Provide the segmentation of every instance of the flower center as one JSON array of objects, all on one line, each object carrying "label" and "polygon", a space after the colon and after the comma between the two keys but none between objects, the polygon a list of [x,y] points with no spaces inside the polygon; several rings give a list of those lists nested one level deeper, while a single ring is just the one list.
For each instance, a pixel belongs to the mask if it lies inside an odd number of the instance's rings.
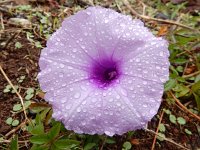
[{"label": "flower center", "polygon": [[116,68],[108,68],[110,69],[106,69],[104,73],[104,80],[109,81],[111,81],[115,79],[116,78],[118,74]]},{"label": "flower center", "polygon": [[105,87],[110,85],[120,76],[119,69],[119,65],[116,61],[110,60],[103,60],[96,62],[94,64],[93,63],[91,69],[90,78],[93,79],[96,84],[101,87]]}]

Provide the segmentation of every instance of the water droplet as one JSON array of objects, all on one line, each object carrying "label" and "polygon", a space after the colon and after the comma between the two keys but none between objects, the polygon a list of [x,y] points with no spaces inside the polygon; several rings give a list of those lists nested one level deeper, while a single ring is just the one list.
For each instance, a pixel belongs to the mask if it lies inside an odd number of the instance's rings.
[{"label": "water droplet", "polygon": [[128,80],[128,83],[131,84],[132,82],[132,80]]},{"label": "water droplet", "polygon": [[104,22],[107,23],[110,21],[107,19],[106,18]]},{"label": "water droplet", "polygon": [[96,102],[97,100],[98,99],[94,98],[93,97],[92,102]]},{"label": "water droplet", "polygon": [[148,107],[145,103],[143,106],[144,107],[146,107],[144,108]]},{"label": "water droplet", "polygon": [[162,50],[159,54],[160,56],[164,56],[164,52]]},{"label": "water droplet", "polygon": [[86,125],[86,122],[84,122],[80,123],[84,126]]},{"label": "water droplet", "polygon": [[121,103],[117,102],[117,104],[116,102],[117,106],[121,106]]},{"label": "water droplet", "polygon": [[89,33],[85,32],[84,35],[87,36],[88,34]]},{"label": "water droplet", "polygon": [[138,58],[135,59],[136,62],[140,62],[140,59]]},{"label": "water droplet", "polygon": [[143,84],[146,85],[147,83],[147,81],[143,81]]},{"label": "water droplet", "polygon": [[91,15],[91,12],[87,11],[86,13],[87,15]]},{"label": "water droplet", "polygon": [[73,52],[77,52],[77,49],[72,49]]},{"label": "water droplet", "polygon": [[160,69],[161,67],[160,66],[156,66],[156,69]]},{"label": "water droplet", "polygon": [[64,68],[66,66],[63,64],[58,65],[61,67],[59,68]]},{"label": "water droplet", "polygon": [[150,112],[150,114],[155,114],[155,110],[153,109],[151,109]]},{"label": "water droplet", "polygon": [[108,102],[113,102],[113,98],[112,98],[108,100],[110,101]]},{"label": "water droplet", "polygon": [[59,77],[63,78],[62,77],[65,75],[63,73],[59,73]]},{"label": "water droplet", "polygon": [[147,70],[143,70],[143,74],[144,72],[145,74],[149,72]]},{"label": "water droplet", "polygon": [[81,112],[81,108],[79,106],[77,109],[77,112]]},{"label": "water droplet", "polygon": [[65,100],[63,99],[62,98],[61,103],[65,103]]},{"label": "water droplet", "polygon": [[112,136],[114,135],[114,133],[107,131],[105,131],[106,136],[107,135]]},{"label": "water droplet", "polygon": [[70,66],[66,67],[71,70],[72,69],[74,68]]},{"label": "water droplet", "polygon": [[161,82],[165,82],[166,80],[166,78],[165,77],[161,77],[159,78]]},{"label": "water droplet", "polygon": [[118,95],[117,94],[116,99],[120,99],[120,96]]},{"label": "water droplet", "polygon": [[121,91],[122,95],[127,96],[127,91],[123,89],[121,89]]},{"label": "water droplet", "polygon": [[66,107],[65,107],[68,111],[71,107],[71,105],[66,105]]},{"label": "water droplet", "polygon": [[84,49],[85,49],[85,46],[81,45],[81,48]]},{"label": "water droplet", "polygon": [[67,85],[66,83],[63,83],[62,86],[63,87]]},{"label": "water droplet", "polygon": [[86,103],[86,101],[83,101],[82,104],[85,105]]},{"label": "water droplet", "polygon": [[75,92],[74,98],[78,99],[79,97],[80,99],[81,94],[77,92],[76,94]]}]

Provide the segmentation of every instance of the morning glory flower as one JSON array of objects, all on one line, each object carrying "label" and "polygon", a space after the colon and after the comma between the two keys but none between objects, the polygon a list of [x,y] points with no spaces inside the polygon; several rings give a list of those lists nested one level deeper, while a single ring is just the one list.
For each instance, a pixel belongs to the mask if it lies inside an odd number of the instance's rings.
[{"label": "morning glory flower", "polygon": [[88,9],[80,11],[64,20],[61,27],[53,34],[47,42],[47,47],[42,50],[39,62],[40,70],[38,77],[42,90],[46,93],[45,100],[52,104],[53,110],[53,117],[57,120],[62,122],[68,130],[72,130],[77,133],[98,134],[105,134],[111,136],[118,134],[120,135],[128,131],[144,128],[146,125],[157,112],[160,105],[163,92],[163,84],[168,80],[169,70],[169,63],[168,59],[169,55],[167,41],[161,38],[155,37],[144,25],[140,20],[134,20],[129,16],[118,13],[113,10],[100,7],[89,7]]}]

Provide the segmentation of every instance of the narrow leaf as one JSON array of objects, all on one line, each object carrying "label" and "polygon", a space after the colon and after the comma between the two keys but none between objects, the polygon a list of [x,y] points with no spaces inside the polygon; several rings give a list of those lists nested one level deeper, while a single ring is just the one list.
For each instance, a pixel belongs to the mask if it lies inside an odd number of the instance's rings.
[{"label": "narrow leaf", "polygon": [[10,144],[10,150],[19,150],[18,143],[18,136],[16,135],[12,140]]}]

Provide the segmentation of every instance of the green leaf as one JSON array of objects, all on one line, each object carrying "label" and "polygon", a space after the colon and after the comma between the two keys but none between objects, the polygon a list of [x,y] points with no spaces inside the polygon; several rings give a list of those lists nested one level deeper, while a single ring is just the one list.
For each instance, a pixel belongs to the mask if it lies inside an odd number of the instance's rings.
[{"label": "green leaf", "polygon": [[25,108],[27,108],[31,105],[31,101],[26,101],[24,104]]},{"label": "green leaf", "polygon": [[7,93],[10,92],[10,89],[5,88],[3,91],[3,93]]},{"label": "green leaf", "polygon": [[7,89],[12,89],[12,86],[11,85],[7,85],[6,88]]},{"label": "green leaf", "polygon": [[19,79],[24,80],[25,79],[25,75],[19,77],[21,78]]},{"label": "green leaf", "polygon": [[74,147],[80,145],[80,142],[75,140],[67,139],[60,139],[56,141],[55,140],[54,144],[57,148],[62,149],[69,149]]},{"label": "green leaf", "polygon": [[40,42],[38,40],[36,43],[35,41],[35,46],[38,48],[42,48],[42,46]]},{"label": "green leaf", "polygon": [[30,100],[34,95],[35,94],[27,94],[25,97],[26,100]]},{"label": "green leaf", "polygon": [[47,134],[38,134],[40,135],[35,135],[30,138],[30,142],[34,144],[44,144],[49,142],[50,140]]},{"label": "green leaf", "polygon": [[195,100],[197,104],[198,109],[200,112],[200,96],[196,95],[198,94],[193,93],[193,94],[195,98]]},{"label": "green leaf", "polygon": [[19,124],[19,120],[13,120],[12,125],[13,126],[17,126]]},{"label": "green leaf", "polygon": [[165,85],[165,89],[164,87],[165,91],[169,91],[170,90],[174,87],[175,87],[176,83],[176,80],[175,79],[171,79],[168,81],[167,82]]},{"label": "green leaf", "polygon": [[183,68],[184,70],[183,66],[179,66],[175,69],[179,72],[183,72]]},{"label": "green leaf", "polygon": [[190,130],[186,129],[185,128],[185,133],[189,134],[187,135],[192,135],[192,132]]},{"label": "green leaf", "polygon": [[170,115],[171,113],[172,112],[168,109],[163,109],[166,114]]},{"label": "green leaf", "polygon": [[50,130],[48,133],[49,138],[52,140],[58,136],[60,131],[61,123],[59,122],[57,122]]},{"label": "green leaf", "polygon": [[22,105],[20,104],[15,104],[13,107],[13,111],[18,111],[22,109]]},{"label": "green leaf", "polygon": [[15,45],[16,48],[18,49],[22,47],[22,44],[20,42],[16,42]]},{"label": "green leaf", "polygon": [[11,124],[13,120],[10,116],[9,118],[7,118],[6,122],[8,125],[12,125]]},{"label": "green leaf", "polygon": [[41,117],[39,113],[37,113],[35,120],[36,125],[37,125],[41,123],[42,123]]},{"label": "green leaf", "polygon": [[0,143],[4,141],[4,138],[2,137],[0,137]]},{"label": "green leaf", "polygon": [[123,144],[123,148],[126,150],[130,150],[132,146],[130,142],[126,142]]},{"label": "green leaf", "polygon": [[97,143],[88,143],[84,146],[84,150],[89,150],[93,149],[94,146],[95,148],[96,144]]},{"label": "green leaf", "polygon": [[164,141],[165,135],[164,134],[159,132],[157,138],[158,140],[163,141]]},{"label": "green leaf", "polygon": [[187,87],[182,85],[182,88],[180,89],[182,89],[180,93],[179,92],[179,97],[185,96],[186,94],[190,92],[190,88]]},{"label": "green leaf", "polygon": [[46,108],[41,112],[40,116],[42,121],[45,120],[46,116],[47,118],[47,113],[49,112],[51,108]]},{"label": "green leaf", "polygon": [[41,123],[37,125],[33,127],[33,129],[29,132],[33,135],[45,134],[44,133],[44,127],[43,123]]},{"label": "green leaf", "polygon": [[200,80],[194,84],[191,89],[192,89],[192,92],[195,98],[195,100],[197,104],[198,109],[200,112]]},{"label": "green leaf", "polygon": [[115,140],[111,138],[107,138],[105,142],[109,144],[113,144],[117,142]]},{"label": "green leaf", "polygon": [[32,88],[28,88],[26,92],[28,94],[33,94],[34,93],[34,89]]},{"label": "green leaf", "polygon": [[177,122],[181,125],[182,125],[186,124],[186,120],[182,117],[178,117],[177,120]]},{"label": "green leaf", "polygon": [[169,114],[169,118],[170,122],[174,123],[175,125],[176,123],[176,117],[175,116],[171,114],[170,116]]},{"label": "green leaf", "polygon": [[[19,87],[16,85],[14,87],[17,91]],[[11,93],[15,93],[15,91],[16,90],[12,89]]]},{"label": "green leaf", "polygon": [[47,145],[41,145],[33,144],[33,145],[30,150],[49,150],[49,146]]},{"label": "green leaf", "polygon": [[193,85],[191,89],[193,90],[191,91],[197,92],[199,89],[200,91],[200,80],[194,84]]},{"label": "green leaf", "polygon": [[165,128],[164,124],[161,123],[159,126],[159,131],[161,132],[165,132],[166,128]]},{"label": "green leaf", "polygon": [[12,140],[10,144],[10,150],[19,150],[18,143],[18,136],[17,135],[13,138],[12,139]]}]

